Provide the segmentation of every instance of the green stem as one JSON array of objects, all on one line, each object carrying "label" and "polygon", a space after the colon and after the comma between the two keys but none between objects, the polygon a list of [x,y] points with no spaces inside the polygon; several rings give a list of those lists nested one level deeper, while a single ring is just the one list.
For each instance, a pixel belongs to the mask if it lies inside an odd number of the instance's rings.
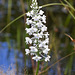
[{"label": "green stem", "polygon": [[43,8],[44,7],[56,5],[64,5],[61,3],[50,3],[52,4],[48,4],[40,6],[41,7]]},{"label": "green stem", "polygon": [[75,17],[70,10],[68,10],[72,17],[75,19]]},{"label": "green stem", "polygon": [[[71,11],[67,8],[66,8],[69,12],[71,16],[75,19],[75,17]],[[62,2],[61,2],[64,7],[65,7],[65,4]],[[69,6],[68,6],[68,7],[72,8]]]},{"label": "green stem", "polygon": [[27,14],[25,13],[21,15],[9,23],[0,31],[0,33],[6,29],[6,28],[19,19],[25,15]]},{"label": "green stem", "polygon": [[74,7],[66,0],[64,0],[68,5],[69,7],[75,11]]},{"label": "green stem", "polygon": [[[0,32],[1,33],[3,31],[9,26],[16,21],[25,15],[27,13],[25,13],[21,15],[12,21],[3,28]],[[51,3],[53,4],[48,4],[40,6],[43,8],[44,7],[55,5],[63,5],[60,3]]]},{"label": "green stem", "polygon": [[[21,15],[12,21],[3,28],[0,32],[0,33],[6,29],[6,28],[19,19],[25,15],[27,13],[25,13]],[[48,4],[40,6],[41,7],[43,8],[44,7],[56,5],[62,5],[67,6],[66,4],[60,3],[50,3],[52,4]],[[70,13],[73,17],[75,19],[74,15],[69,11]],[[69,7],[73,9],[74,10],[72,6],[68,6]]]},{"label": "green stem", "polygon": [[40,61],[38,61],[37,64],[36,75],[38,75],[39,69],[39,65]]}]

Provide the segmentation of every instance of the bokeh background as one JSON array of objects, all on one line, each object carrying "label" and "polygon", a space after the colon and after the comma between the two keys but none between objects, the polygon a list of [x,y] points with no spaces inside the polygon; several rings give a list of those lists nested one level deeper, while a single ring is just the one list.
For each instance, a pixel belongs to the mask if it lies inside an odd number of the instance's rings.
[{"label": "bokeh background", "polygon": [[[29,74],[33,75],[33,72],[34,68],[32,67],[32,63],[31,56],[26,56],[25,53],[25,49],[27,46],[25,44],[25,36],[28,36],[25,34],[25,30],[26,24],[25,25],[26,17],[27,16],[24,16],[12,24],[8,27],[2,32],[0,34],[0,73],[4,73],[8,75],[10,75],[10,73],[14,73],[14,74],[11,75],[29,75]],[[58,60],[67,55],[75,51],[74,48],[74,44],[70,39],[70,38],[63,34],[65,33],[69,34],[74,40],[75,36],[75,21],[71,15],[69,13],[65,7],[56,5],[55,6],[51,6],[43,8],[41,9],[45,11],[45,15],[47,16],[47,21],[46,26],[48,27],[48,31],[50,35],[50,43],[49,45],[50,49],[51,49],[49,54],[51,55],[51,61],[47,63],[41,62],[43,63],[43,67],[49,66],[51,65]],[[19,16],[24,13],[25,13],[30,10],[30,8],[31,0],[0,0],[0,30],[2,30],[6,25]],[[75,75],[75,54],[72,55],[59,62],[50,68],[46,73],[40,75]],[[41,5],[52,3],[58,3],[61,1],[57,0],[38,0],[38,4]],[[75,0],[68,0],[69,3],[75,7]],[[74,15],[75,15],[75,12],[72,11]],[[15,72],[16,69],[16,74],[13,72]]]}]

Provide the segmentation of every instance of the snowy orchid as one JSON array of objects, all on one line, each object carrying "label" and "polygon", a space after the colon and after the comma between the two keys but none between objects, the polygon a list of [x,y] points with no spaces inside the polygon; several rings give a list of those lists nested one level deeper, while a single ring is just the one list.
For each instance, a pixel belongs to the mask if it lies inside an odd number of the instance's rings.
[{"label": "snowy orchid", "polygon": [[48,39],[49,35],[47,31],[47,27],[43,24],[46,23],[46,16],[44,15],[44,11],[40,10],[40,7],[38,5],[37,0],[32,0],[32,3],[30,7],[33,9],[31,11],[27,13],[27,16],[30,17],[26,19],[26,24],[30,26],[30,28],[26,28],[25,30],[27,31],[25,32],[29,34],[31,38],[27,37],[26,38],[26,44],[30,44],[30,45],[29,49],[25,49],[26,55],[31,54],[29,55],[33,55],[32,58],[33,59],[37,61],[35,62],[42,60],[43,58],[46,62],[50,60],[50,55],[49,57],[48,53],[50,50],[48,47],[49,41],[49,37]]}]

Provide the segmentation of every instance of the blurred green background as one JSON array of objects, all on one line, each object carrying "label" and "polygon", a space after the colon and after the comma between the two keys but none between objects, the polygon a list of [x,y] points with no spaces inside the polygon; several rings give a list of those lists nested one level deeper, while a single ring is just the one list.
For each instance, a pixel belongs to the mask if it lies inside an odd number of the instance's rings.
[{"label": "blurred green background", "polygon": [[[5,72],[6,74],[7,70],[11,64],[15,64],[14,68],[17,70],[16,75],[29,75],[29,74],[33,75],[33,73],[34,67],[33,69],[32,64],[31,58],[30,56],[26,56],[25,53],[25,49],[27,46],[25,44],[25,36],[28,36],[25,34],[25,30],[26,24],[25,25],[26,17],[27,16],[24,16],[5,29],[1,34],[0,32],[0,65],[4,73]],[[51,49],[49,54],[52,56],[51,61],[47,63],[42,62],[44,67],[52,65],[55,62],[61,58],[72,52],[74,52],[74,44],[70,39],[70,38],[63,34],[65,33],[69,34],[74,40],[75,36],[75,21],[71,15],[69,13],[65,7],[56,5],[55,6],[51,6],[43,8],[41,9],[46,12],[45,13],[45,14],[47,18],[46,22],[47,20],[46,26],[48,27],[48,31],[50,35],[49,37],[50,39],[50,49]],[[0,30],[1,30],[9,23],[16,18],[22,14],[27,12],[27,11],[31,10],[30,8],[31,0],[0,0]],[[75,54],[72,55],[59,62],[55,65],[50,68],[46,73],[42,74],[43,75],[75,75]],[[57,0],[38,0],[38,3],[40,6],[45,4],[54,3],[58,3],[61,1]],[[75,7],[75,1],[73,0],[68,0],[69,3]],[[74,12],[71,10],[73,13],[75,16],[75,12]],[[5,66],[5,68],[3,67],[1,66]],[[63,2],[65,3],[64,0]]]}]

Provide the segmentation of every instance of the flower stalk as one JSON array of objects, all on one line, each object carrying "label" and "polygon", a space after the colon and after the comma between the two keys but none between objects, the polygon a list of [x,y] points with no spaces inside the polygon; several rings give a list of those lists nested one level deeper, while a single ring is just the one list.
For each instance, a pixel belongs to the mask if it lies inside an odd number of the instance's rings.
[{"label": "flower stalk", "polygon": [[32,10],[29,12],[25,14],[29,17],[26,19],[26,23],[29,27],[30,25],[30,28],[27,28],[25,29],[27,34],[29,34],[30,37],[27,37],[25,38],[26,42],[25,40],[26,44],[30,44],[29,49],[25,49],[26,55],[30,55],[28,54],[32,55],[32,59],[36,61],[37,63],[36,75],[38,75],[39,69],[39,64],[41,60],[44,60],[45,62],[50,61],[50,57],[51,58],[48,54],[48,52],[51,50],[48,48],[49,40],[49,36],[48,38],[49,35],[47,31],[47,27],[45,26],[46,20],[46,16],[44,15],[44,11],[40,10],[40,8],[42,7],[38,6],[37,0],[32,0],[32,2],[31,6],[30,6]]},{"label": "flower stalk", "polygon": [[45,8],[43,7],[46,7],[56,5],[64,5],[60,3],[50,3],[52,4],[46,4],[39,7]]},{"label": "flower stalk", "polygon": [[38,75],[39,70],[39,66],[40,62],[39,60],[37,63],[36,75]]},{"label": "flower stalk", "polygon": [[[43,58],[46,62],[49,61],[50,57],[48,54],[48,53],[50,50],[48,47],[49,39],[48,35],[49,37],[49,35],[47,31],[47,27],[44,25],[46,22],[46,16],[44,15],[44,11],[40,10],[41,7],[38,6],[37,0],[32,0],[32,3],[30,7],[33,9],[25,15],[29,16],[28,17],[26,20],[26,24],[30,26],[30,28],[27,28],[25,29],[27,33],[28,33],[30,37],[26,37],[25,39],[26,39],[25,43],[26,41],[26,44],[30,44],[30,45],[29,49],[25,49],[26,55],[30,54],[31,56],[32,54],[32,59],[33,59],[37,62],[42,60]],[[44,57],[42,57],[43,54]]]}]

